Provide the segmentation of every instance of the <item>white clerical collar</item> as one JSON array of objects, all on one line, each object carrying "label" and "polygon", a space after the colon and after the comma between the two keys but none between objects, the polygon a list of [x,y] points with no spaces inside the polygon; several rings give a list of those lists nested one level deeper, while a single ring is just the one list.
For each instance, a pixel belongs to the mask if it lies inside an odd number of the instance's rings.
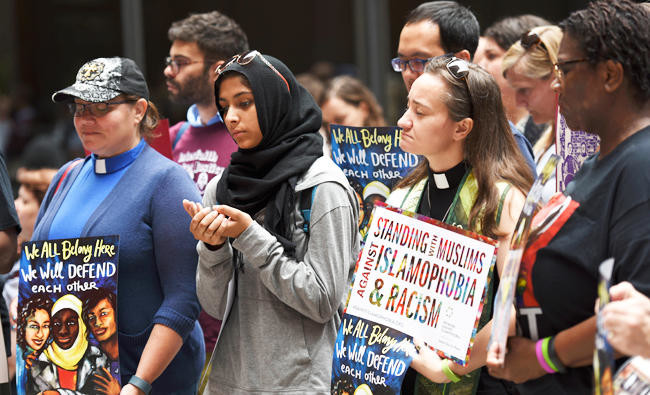
[{"label": "white clerical collar", "polygon": [[142,139],[137,146],[117,156],[106,158],[99,158],[95,153],[91,154],[91,157],[94,163],[94,168],[95,174],[107,174],[115,172],[124,168],[131,164],[143,150],[146,143]]},{"label": "white clerical collar", "polygon": [[437,189],[446,189],[450,188],[450,186],[446,176],[445,173],[433,173],[433,178]]}]

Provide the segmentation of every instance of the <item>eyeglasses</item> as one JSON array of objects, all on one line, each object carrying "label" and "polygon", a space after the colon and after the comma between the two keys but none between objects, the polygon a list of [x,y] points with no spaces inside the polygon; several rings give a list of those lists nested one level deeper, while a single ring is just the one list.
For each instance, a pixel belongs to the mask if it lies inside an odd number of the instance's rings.
[{"label": "eyeglasses", "polygon": [[252,50],[241,54],[235,55],[229,60],[225,62],[218,66],[215,72],[219,75],[224,72],[226,68],[235,62],[240,65],[244,66],[252,62],[255,58],[259,56],[260,60],[267,66],[276,74],[281,78],[287,87],[287,88],[290,93],[290,88],[288,83],[284,76],[257,50]]},{"label": "eyeglasses", "polygon": [[406,70],[407,64],[412,72],[419,73],[423,73],[427,62],[434,58],[423,59],[419,58],[415,58],[408,60],[403,60],[398,57],[391,60],[392,67],[395,72],[402,72]]},{"label": "eyeglasses", "polygon": [[562,80],[565,76],[571,70],[566,70],[563,66],[589,61],[589,59],[585,58],[580,58],[582,59],[578,59],[563,61],[559,62],[559,61],[554,64],[554,68],[555,76],[556,76],[558,80]]},{"label": "eyeglasses", "polygon": [[134,100],[125,100],[123,101],[109,102],[91,103],[87,104],[79,103],[72,102],[67,104],[69,110],[72,116],[77,117],[81,117],[87,112],[96,117],[101,117],[106,115],[113,110],[109,106],[121,104],[130,103],[134,102]]},{"label": "eyeglasses", "polygon": [[468,76],[470,69],[469,64],[466,60],[452,56],[446,64],[446,68],[451,75],[456,79],[465,81],[465,85],[467,89],[470,102],[470,114],[473,114],[473,108],[471,91],[466,77]]},{"label": "eyeglasses", "polygon": [[166,57],[165,61],[165,65],[171,67],[171,71],[175,74],[179,73],[182,67],[192,64],[196,63],[200,63],[211,62],[207,60],[195,61],[184,58],[173,59],[172,57]]}]

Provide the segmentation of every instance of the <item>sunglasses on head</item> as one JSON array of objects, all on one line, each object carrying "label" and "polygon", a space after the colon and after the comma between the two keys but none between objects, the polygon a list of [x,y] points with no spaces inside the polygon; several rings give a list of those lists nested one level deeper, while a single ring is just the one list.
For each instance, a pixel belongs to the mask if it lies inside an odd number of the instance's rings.
[{"label": "sunglasses on head", "polygon": [[530,31],[523,34],[520,39],[520,43],[523,48],[527,51],[533,47],[537,45],[541,46],[547,53],[548,51],[545,45],[538,34],[534,32]]},{"label": "sunglasses on head", "polygon": [[470,70],[469,68],[469,64],[466,60],[452,56],[447,63],[446,66],[447,69],[452,76],[457,79],[464,79],[468,75]]},{"label": "sunglasses on head", "polygon": [[449,73],[457,80],[463,80],[467,89],[470,102],[470,114],[473,114],[472,96],[467,77],[470,71],[469,63],[465,60],[454,56],[451,56],[446,64],[446,68]]},{"label": "sunglasses on head", "polygon": [[257,57],[276,74],[281,78],[287,87],[287,89],[290,93],[290,88],[288,83],[284,76],[257,50],[250,50],[250,51],[240,54],[234,56],[230,59],[217,67],[216,72],[219,75],[224,72],[226,68],[235,62],[238,64],[243,66],[249,64]]}]

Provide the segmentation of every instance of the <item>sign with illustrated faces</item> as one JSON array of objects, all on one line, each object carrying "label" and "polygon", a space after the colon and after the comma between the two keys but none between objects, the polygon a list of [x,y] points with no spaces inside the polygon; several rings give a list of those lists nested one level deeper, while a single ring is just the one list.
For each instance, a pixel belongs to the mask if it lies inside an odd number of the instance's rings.
[{"label": "sign with illustrated faces", "polygon": [[117,323],[117,282],[119,236],[105,236],[25,242],[22,247],[19,275],[16,340],[16,371],[17,393],[31,395],[50,390],[63,394],[109,394],[121,386],[119,369]]},{"label": "sign with illustrated faces", "polygon": [[556,120],[557,120],[556,135],[556,147],[558,156],[562,159],[561,163],[557,168],[556,181],[557,179],[557,191],[563,192],[574,177],[586,159],[599,151],[599,146],[600,140],[598,136],[584,131],[575,131],[570,129],[565,120],[558,110]]},{"label": "sign with illustrated faces", "polygon": [[332,160],[343,170],[355,192],[360,206],[359,215],[359,227],[362,237],[365,237],[371,212],[376,201],[384,202],[393,188],[419,161],[418,156],[402,151],[399,147],[402,129],[396,126],[384,127],[354,127],[332,124],[330,128],[331,138]]},{"label": "sign with illustrated faces", "polygon": [[356,265],[354,279],[345,313],[337,335],[332,371],[332,394],[355,393],[362,387],[365,394],[398,394],[405,373],[411,362],[414,348],[412,338],[419,338],[441,356],[462,365],[467,364],[483,310],[486,292],[496,260],[496,241],[424,216],[377,203],[373,211],[364,246]]}]

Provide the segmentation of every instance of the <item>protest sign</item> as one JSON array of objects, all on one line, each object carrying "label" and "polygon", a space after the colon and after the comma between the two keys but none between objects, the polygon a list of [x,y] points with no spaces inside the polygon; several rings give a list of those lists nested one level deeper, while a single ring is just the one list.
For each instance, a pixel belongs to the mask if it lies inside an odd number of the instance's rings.
[{"label": "protest sign", "polygon": [[[348,380],[356,388],[362,384],[368,385],[373,393],[398,393],[403,374],[411,359],[409,352],[412,346],[410,340],[414,337],[420,338],[441,355],[464,366],[469,359],[483,306],[484,297],[496,257],[496,242],[486,237],[416,214],[388,207],[383,203],[377,203],[373,212],[364,248],[358,260],[344,320],[337,337],[333,373],[333,386],[346,384],[341,378]],[[384,379],[375,379],[380,374]]]},{"label": "protest sign", "polygon": [[646,395],[650,393],[650,359],[637,356],[630,359],[624,363],[616,374],[614,380],[614,393],[618,395]]},{"label": "protest sign", "polygon": [[385,201],[391,190],[401,178],[407,174],[418,163],[419,159],[416,155],[404,152],[399,147],[402,129],[398,127],[352,127],[333,124],[330,127],[331,135],[332,157],[336,164],[343,170],[356,194],[360,205],[359,228],[364,237],[368,225],[371,211],[376,201]]},{"label": "protest sign", "polygon": [[414,349],[411,343],[411,337],[395,329],[349,314],[345,314],[336,340],[334,358],[332,369],[332,393],[337,395],[359,393],[384,394],[395,394],[399,393],[403,376],[410,365],[411,359],[408,350]]},{"label": "protest sign", "polygon": [[117,300],[118,236],[105,236],[28,242],[23,244],[20,264],[17,330],[17,384],[18,394],[36,394],[49,390],[67,393],[101,394],[108,385],[120,384],[117,335]]},{"label": "protest sign", "polygon": [[556,151],[562,160],[561,165],[557,167],[557,172],[556,176],[557,184],[557,191],[562,192],[573,178],[587,158],[599,151],[599,145],[600,141],[599,137],[593,134],[582,131],[576,131],[572,130],[568,127],[564,118],[559,112],[558,108],[556,123]]},{"label": "protest sign", "polygon": [[494,309],[492,323],[492,330],[488,348],[488,363],[503,364],[505,359],[505,353],[511,314],[522,257],[528,240],[534,215],[542,203],[544,186],[552,177],[555,172],[560,158],[553,154],[537,177],[526,198],[524,206],[516,224],[515,229],[510,241],[510,247],[506,261],[500,274],[500,281],[494,302]]},{"label": "protest sign", "polygon": [[610,301],[609,291],[614,263],[614,258],[608,258],[599,265],[598,301],[597,304],[597,331],[595,337],[595,345],[593,357],[594,381],[594,395],[614,395],[613,385],[615,361],[614,360],[614,351],[607,338],[607,332],[604,326],[602,314],[602,310]]}]

